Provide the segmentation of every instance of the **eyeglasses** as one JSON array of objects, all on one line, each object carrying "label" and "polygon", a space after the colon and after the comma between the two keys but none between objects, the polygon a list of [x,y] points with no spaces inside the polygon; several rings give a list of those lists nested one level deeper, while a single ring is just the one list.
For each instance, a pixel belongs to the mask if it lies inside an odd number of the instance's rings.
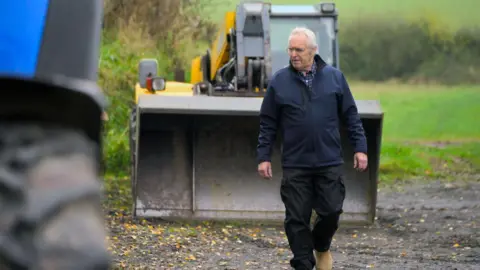
[{"label": "eyeglasses", "polygon": [[299,48],[293,47],[291,48],[287,48],[287,52],[290,53],[294,52],[298,53],[302,53],[303,52],[307,49],[303,48]]}]

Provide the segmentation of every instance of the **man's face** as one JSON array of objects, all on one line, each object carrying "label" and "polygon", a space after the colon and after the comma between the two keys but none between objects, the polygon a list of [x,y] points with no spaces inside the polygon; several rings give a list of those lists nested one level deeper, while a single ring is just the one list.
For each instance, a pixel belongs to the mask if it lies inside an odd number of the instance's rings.
[{"label": "man's face", "polygon": [[317,48],[309,46],[308,41],[306,36],[301,34],[296,35],[292,36],[289,42],[288,49],[290,60],[295,69],[302,71],[310,68],[316,49]]}]

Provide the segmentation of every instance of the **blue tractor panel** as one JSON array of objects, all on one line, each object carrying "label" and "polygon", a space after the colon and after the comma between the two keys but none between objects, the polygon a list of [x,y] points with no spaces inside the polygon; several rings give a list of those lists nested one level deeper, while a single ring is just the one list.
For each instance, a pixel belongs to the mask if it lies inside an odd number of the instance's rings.
[{"label": "blue tractor panel", "polygon": [[104,97],[97,84],[100,45],[102,26],[103,2],[96,0],[68,1],[60,0],[22,0],[8,1],[0,1],[0,88],[9,94],[4,94],[0,102],[0,121],[23,121],[46,122],[60,126],[65,126],[84,131],[92,140],[100,142],[101,114],[105,107]]},{"label": "blue tractor panel", "polygon": [[13,1],[0,1],[0,56],[2,60],[0,63],[0,74],[3,76],[12,76],[33,77],[35,74],[40,50],[42,42],[49,1],[45,0],[30,1],[26,0],[17,0]]}]

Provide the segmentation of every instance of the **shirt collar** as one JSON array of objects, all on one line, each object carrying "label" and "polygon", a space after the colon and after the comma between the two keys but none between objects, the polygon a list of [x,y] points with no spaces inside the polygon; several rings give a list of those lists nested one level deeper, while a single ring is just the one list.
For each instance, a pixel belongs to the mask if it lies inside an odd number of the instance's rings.
[{"label": "shirt collar", "polygon": [[303,71],[299,71],[299,74],[302,75],[315,74],[316,72],[317,66],[317,62],[316,64],[315,58],[314,60],[311,67],[310,71],[304,73]]}]

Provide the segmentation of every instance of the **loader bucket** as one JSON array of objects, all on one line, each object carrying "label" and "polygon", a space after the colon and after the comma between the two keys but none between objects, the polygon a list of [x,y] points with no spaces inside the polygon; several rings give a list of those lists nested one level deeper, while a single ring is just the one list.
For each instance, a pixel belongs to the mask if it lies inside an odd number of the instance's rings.
[{"label": "loader bucket", "polygon": [[[206,220],[284,221],[284,207],[279,194],[281,173],[280,152],[280,141],[276,146],[272,157],[274,179],[269,181],[261,179],[257,174],[256,151],[259,123],[258,116],[262,98],[217,97],[207,96],[169,96],[145,95],[139,97],[136,118],[136,140],[134,140],[133,159],[134,163],[132,190],[134,201],[134,215],[138,217],[159,217],[166,220]],[[368,139],[370,168],[367,172],[359,173],[353,170],[352,151],[344,134],[346,181],[347,196],[343,221],[362,223],[372,223],[375,213],[377,179],[382,120],[383,116],[376,101],[357,101]]]}]

